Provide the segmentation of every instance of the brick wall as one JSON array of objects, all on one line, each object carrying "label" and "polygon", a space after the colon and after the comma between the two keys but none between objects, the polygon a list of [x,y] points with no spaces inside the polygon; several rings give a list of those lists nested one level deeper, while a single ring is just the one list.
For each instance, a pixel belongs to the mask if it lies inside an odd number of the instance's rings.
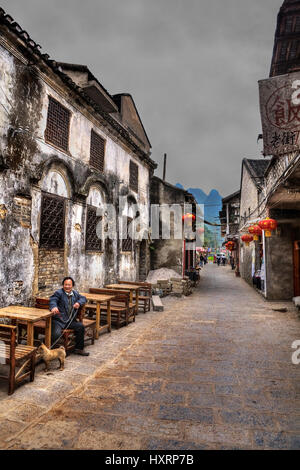
[{"label": "brick wall", "polygon": [[46,296],[50,295],[57,289],[61,287],[61,281],[65,275],[64,256],[64,250],[49,250],[41,248],[39,251],[38,270],[38,295],[42,296]]},{"label": "brick wall", "polygon": [[31,226],[31,199],[23,197],[14,197],[13,202],[13,215],[14,217],[22,227],[26,228],[30,228]]}]

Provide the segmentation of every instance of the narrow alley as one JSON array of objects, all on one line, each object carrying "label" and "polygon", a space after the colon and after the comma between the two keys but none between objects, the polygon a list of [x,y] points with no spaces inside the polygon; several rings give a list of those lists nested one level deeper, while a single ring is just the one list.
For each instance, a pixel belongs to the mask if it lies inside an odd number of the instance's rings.
[{"label": "narrow alley", "polygon": [[[54,370],[54,364],[48,376],[39,365],[35,381],[19,388],[12,397],[7,397],[4,386],[0,393],[1,449],[174,449],[300,449],[300,399],[299,366],[292,363],[292,342],[300,338],[299,319],[292,302],[267,302],[243,280],[235,277],[229,266],[208,265],[201,272],[201,282],[190,297],[183,298],[168,297],[163,299],[165,311],[139,314],[135,322],[126,327],[101,336],[94,346],[88,348],[91,354],[88,358],[68,356],[65,371]],[[281,307],[287,307],[287,312],[273,311]]]}]

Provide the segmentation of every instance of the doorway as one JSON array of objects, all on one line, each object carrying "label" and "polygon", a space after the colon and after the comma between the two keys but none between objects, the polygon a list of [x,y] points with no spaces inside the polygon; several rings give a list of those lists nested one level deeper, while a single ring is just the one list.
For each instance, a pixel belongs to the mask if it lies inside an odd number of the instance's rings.
[{"label": "doorway", "polygon": [[294,279],[294,296],[300,296],[300,240],[296,240],[298,241],[294,241],[293,253],[293,257]]}]

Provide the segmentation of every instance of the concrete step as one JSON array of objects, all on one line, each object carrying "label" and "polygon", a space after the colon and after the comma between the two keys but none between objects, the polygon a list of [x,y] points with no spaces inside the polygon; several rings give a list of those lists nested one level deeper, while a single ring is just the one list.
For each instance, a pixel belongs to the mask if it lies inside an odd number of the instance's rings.
[{"label": "concrete step", "polygon": [[152,296],[152,300],[153,310],[156,311],[164,311],[164,307],[161,300],[159,296],[154,295]]}]

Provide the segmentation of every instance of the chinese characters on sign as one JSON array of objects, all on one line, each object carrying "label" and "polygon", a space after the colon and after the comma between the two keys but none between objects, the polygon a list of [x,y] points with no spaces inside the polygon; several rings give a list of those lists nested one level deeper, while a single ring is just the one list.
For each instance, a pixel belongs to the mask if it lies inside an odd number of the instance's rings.
[{"label": "chinese characters on sign", "polygon": [[259,81],[260,106],[263,134],[264,148],[263,155],[282,155],[299,149],[300,141],[300,72],[296,72]]}]

